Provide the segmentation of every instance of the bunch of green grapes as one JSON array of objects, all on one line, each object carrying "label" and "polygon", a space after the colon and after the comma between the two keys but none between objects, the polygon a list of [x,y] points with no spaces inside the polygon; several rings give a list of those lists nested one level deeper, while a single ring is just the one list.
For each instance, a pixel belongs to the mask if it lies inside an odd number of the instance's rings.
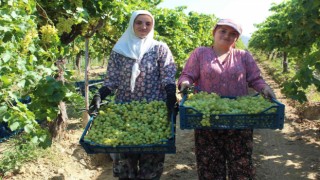
[{"label": "bunch of green grapes", "polygon": [[89,19],[88,22],[88,23],[82,25],[82,34],[84,37],[87,33],[88,34],[94,30],[98,24],[100,19],[99,17],[93,17]]},{"label": "bunch of green grapes", "polygon": [[55,27],[48,24],[46,25],[45,25],[40,28],[40,33],[41,31],[42,36],[41,38],[42,42],[47,43],[55,43],[59,41],[58,32],[58,31]]},{"label": "bunch of green grapes", "polygon": [[142,102],[135,101],[122,104],[110,103],[107,106],[100,109],[99,114],[94,120],[90,130],[85,137],[85,140],[89,140],[99,144],[112,146],[127,145],[158,144],[171,137],[171,132],[170,123],[167,118],[167,110],[165,102],[161,101],[153,101],[149,102],[143,101]]},{"label": "bunch of green grapes", "polygon": [[104,31],[108,34],[115,34],[116,32],[116,31],[115,27],[107,23],[104,25]]},{"label": "bunch of green grapes", "polygon": [[[228,98],[222,98],[218,95],[214,93],[200,92],[196,94],[189,94],[188,99],[184,104],[185,106],[189,106],[199,111],[203,114],[201,122],[200,122],[202,126],[210,126],[210,119],[212,115],[216,115],[214,119],[219,119],[218,114],[257,114],[262,112],[268,108],[276,104],[269,101],[265,99],[261,96],[244,96],[238,97],[234,99]],[[267,113],[273,113],[277,110],[273,108],[269,110],[268,109]]]},{"label": "bunch of green grapes", "polygon": [[21,53],[24,54],[25,54],[30,50],[28,50],[30,46],[31,43],[32,45],[32,41],[36,38],[38,37],[38,33],[36,29],[34,28],[32,28],[32,29],[28,31],[24,37],[24,38],[21,43],[22,43],[22,47],[23,49]]},{"label": "bunch of green grapes", "polygon": [[56,26],[58,30],[59,35],[63,34],[64,32],[69,33],[71,32],[72,28],[72,26],[75,22],[76,21],[72,18],[66,18],[68,19],[61,17],[59,17],[58,20],[58,22]]},{"label": "bunch of green grapes", "polygon": [[[241,107],[242,112],[249,114],[256,114],[260,113],[266,109],[274,105],[276,105],[276,103],[271,102],[261,96],[253,96],[255,97],[249,96],[241,96],[243,97],[238,97],[236,100],[238,108],[239,107]],[[269,111],[266,112],[269,113],[275,113],[276,111],[276,109],[274,108]]]}]

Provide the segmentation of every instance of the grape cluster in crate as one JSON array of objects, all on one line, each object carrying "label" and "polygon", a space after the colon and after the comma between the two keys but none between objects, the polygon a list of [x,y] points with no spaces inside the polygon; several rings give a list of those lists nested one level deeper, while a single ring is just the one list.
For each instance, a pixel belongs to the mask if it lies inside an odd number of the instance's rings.
[{"label": "grape cluster in crate", "polygon": [[284,105],[276,100],[272,99],[272,101],[265,99],[261,96],[250,96],[228,97],[221,97],[214,93],[208,93],[201,91],[200,93],[185,95],[182,100],[179,107],[180,115],[180,129],[234,129],[257,128],[282,129],[284,121]]}]

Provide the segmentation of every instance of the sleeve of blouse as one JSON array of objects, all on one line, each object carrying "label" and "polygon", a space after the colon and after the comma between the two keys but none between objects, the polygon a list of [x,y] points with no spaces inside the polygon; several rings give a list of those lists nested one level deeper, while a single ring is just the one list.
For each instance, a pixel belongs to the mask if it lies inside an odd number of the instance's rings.
[{"label": "sleeve of blouse", "polygon": [[266,85],[266,83],[262,76],[261,77],[261,72],[257,64],[253,58],[253,56],[247,51],[245,51],[245,57],[244,57],[246,61],[246,70],[247,74],[246,74],[248,85],[249,87],[253,88],[258,92],[260,92],[262,88]]},{"label": "sleeve of blouse", "polygon": [[158,54],[160,63],[160,75],[161,85],[164,87],[169,84],[175,84],[176,66],[173,56],[171,51],[166,43],[162,43],[159,48]]},{"label": "sleeve of blouse", "polygon": [[114,90],[118,88],[119,85],[117,83],[119,82],[118,78],[120,77],[120,71],[119,67],[116,62],[118,58],[119,54],[118,54],[113,51],[112,51],[109,58],[108,63],[106,74],[106,81],[104,82],[104,86],[107,86],[110,90]]},{"label": "sleeve of blouse", "polygon": [[196,48],[191,54],[186,63],[184,68],[183,69],[178,81],[178,86],[179,90],[180,88],[181,83],[185,81],[189,81],[190,84],[192,84],[199,78],[200,72],[200,65],[198,57],[199,48]]}]

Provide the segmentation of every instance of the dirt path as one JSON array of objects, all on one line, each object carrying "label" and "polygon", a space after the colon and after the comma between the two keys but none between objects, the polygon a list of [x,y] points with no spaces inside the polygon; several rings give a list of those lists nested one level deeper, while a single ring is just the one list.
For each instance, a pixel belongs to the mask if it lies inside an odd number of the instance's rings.
[{"label": "dirt path", "polygon": [[[284,129],[280,130],[269,130],[263,129],[254,131],[254,163],[256,167],[257,180],[301,180],[308,179],[313,180],[320,179],[320,134],[318,124],[307,120],[300,121],[294,111],[273,81],[267,79],[268,82],[274,89],[279,101],[286,105],[286,113]],[[33,161],[25,165],[14,173],[3,179],[26,180],[40,180],[44,179],[57,180],[116,180],[112,175],[112,163],[109,157],[105,154],[91,155],[86,154],[78,142],[82,132],[81,120],[70,120],[68,135],[59,143],[54,144],[47,156]],[[195,161],[194,148],[193,130],[180,130],[179,125],[179,120],[177,120],[176,135],[176,144],[177,150],[176,154],[167,154],[165,162],[165,169],[161,180],[197,180],[196,165]]]},{"label": "dirt path", "polygon": [[[319,154],[320,146],[319,129],[314,122],[306,120],[306,123],[296,123],[301,121],[295,113],[295,109],[290,106],[290,102],[282,95],[278,86],[265,75],[267,81],[274,90],[277,96],[278,100],[286,105],[285,110],[285,124],[283,130],[269,130],[263,129],[254,131],[254,159],[257,171],[257,179],[262,179],[266,180],[273,179],[285,180],[320,179],[320,152]],[[263,75],[265,73],[262,68]]]}]

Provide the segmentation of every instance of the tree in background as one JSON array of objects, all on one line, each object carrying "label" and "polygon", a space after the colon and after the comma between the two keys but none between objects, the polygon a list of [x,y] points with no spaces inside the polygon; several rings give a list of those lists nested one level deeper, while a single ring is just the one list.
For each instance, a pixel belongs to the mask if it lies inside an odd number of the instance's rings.
[{"label": "tree in background", "polygon": [[319,48],[320,42],[320,22],[319,17],[320,1],[296,0],[292,0],[281,3],[281,4],[272,6],[271,11],[275,13],[266,19],[266,21],[258,25],[258,31],[255,32],[249,42],[249,48],[260,50],[265,53],[269,53],[273,51],[281,52],[283,55],[283,73],[288,73],[288,59],[290,59],[290,63],[294,64],[292,71],[296,72],[293,77],[289,77],[285,82],[282,82],[283,88],[283,93],[292,98],[302,102],[307,101],[305,90],[312,85],[314,85],[319,93],[320,91],[320,52]]}]

